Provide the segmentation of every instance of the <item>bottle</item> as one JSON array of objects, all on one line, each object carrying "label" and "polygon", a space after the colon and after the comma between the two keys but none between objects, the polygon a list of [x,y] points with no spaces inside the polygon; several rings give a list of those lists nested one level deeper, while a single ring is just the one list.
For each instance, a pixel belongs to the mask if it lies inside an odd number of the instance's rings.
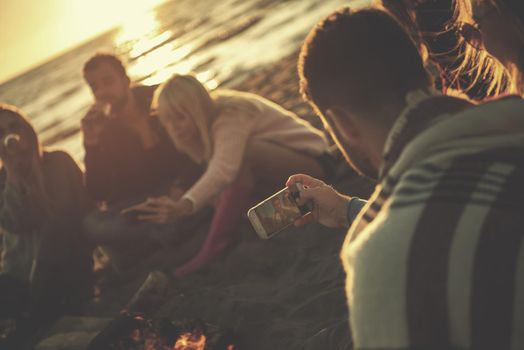
[{"label": "bottle", "polygon": [[98,126],[102,125],[105,121],[111,114],[111,104],[107,103],[102,104],[98,102],[91,110],[88,115],[84,121],[87,125],[92,127],[98,125]]}]

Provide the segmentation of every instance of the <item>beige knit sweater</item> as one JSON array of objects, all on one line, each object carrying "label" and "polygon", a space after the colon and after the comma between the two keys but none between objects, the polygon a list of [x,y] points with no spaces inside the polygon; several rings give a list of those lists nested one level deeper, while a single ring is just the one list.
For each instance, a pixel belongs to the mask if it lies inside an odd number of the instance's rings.
[{"label": "beige knit sweater", "polygon": [[[265,141],[277,144],[283,147],[314,156],[318,156],[327,150],[328,144],[324,134],[299,118],[293,113],[266,99],[250,93],[240,93],[236,95],[246,103],[237,106],[230,103],[221,110],[211,127],[211,135],[213,147],[213,153],[207,165],[207,169],[200,179],[189,189],[183,197],[188,199],[193,203],[195,211],[201,208],[215,199],[221,191],[234,181],[241,167],[246,147],[250,142]],[[246,104],[255,108],[245,108]]]}]

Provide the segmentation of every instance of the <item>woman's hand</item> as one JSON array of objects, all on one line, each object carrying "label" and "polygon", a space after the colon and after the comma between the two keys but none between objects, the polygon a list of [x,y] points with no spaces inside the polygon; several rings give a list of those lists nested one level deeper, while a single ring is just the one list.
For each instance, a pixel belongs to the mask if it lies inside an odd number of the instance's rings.
[{"label": "woman's hand", "polygon": [[143,221],[160,224],[164,224],[176,222],[182,218],[187,216],[193,212],[193,203],[187,199],[174,200],[167,196],[161,196],[163,197],[149,198],[144,202],[133,207],[132,209],[139,212],[137,218],[139,221]]}]

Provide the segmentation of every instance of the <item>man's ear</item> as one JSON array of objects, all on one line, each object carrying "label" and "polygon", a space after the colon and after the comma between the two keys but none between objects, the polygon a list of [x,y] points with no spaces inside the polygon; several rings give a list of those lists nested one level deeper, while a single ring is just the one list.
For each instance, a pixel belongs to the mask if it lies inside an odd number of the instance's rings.
[{"label": "man's ear", "polygon": [[330,108],[325,111],[325,115],[329,121],[330,127],[335,128],[335,134],[339,135],[346,140],[350,139],[354,140],[360,138],[360,129],[354,117],[350,112],[343,108],[334,106]]}]

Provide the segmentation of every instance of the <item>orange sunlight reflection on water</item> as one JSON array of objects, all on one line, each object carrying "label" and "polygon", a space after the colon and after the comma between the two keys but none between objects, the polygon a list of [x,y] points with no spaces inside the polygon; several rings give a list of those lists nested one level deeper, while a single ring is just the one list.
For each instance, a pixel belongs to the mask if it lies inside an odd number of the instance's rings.
[{"label": "orange sunlight reflection on water", "polygon": [[[190,54],[194,48],[193,44],[178,45],[171,30],[161,31],[156,10],[151,10],[144,12],[138,12],[126,19],[114,41],[115,45],[121,50],[129,52],[129,59],[134,61],[128,68],[129,74],[146,85],[152,85],[162,83],[175,73],[184,74],[192,72],[199,61],[197,56]],[[220,84],[213,78],[217,75],[210,70],[197,74],[197,78],[211,90],[215,88]]]}]

